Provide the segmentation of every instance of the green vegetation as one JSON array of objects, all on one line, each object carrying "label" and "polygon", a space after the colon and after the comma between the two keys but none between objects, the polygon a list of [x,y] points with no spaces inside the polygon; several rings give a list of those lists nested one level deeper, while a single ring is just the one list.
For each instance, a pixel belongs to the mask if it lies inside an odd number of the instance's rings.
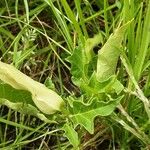
[{"label": "green vegetation", "polygon": [[51,149],[56,150],[134,150],[146,150],[150,149],[150,101],[149,103],[150,92],[150,4],[149,0],[76,0],[72,1],[68,0],[21,0],[0,0],[0,67],[0,149],[4,150],[27,149],[47,150]]}]

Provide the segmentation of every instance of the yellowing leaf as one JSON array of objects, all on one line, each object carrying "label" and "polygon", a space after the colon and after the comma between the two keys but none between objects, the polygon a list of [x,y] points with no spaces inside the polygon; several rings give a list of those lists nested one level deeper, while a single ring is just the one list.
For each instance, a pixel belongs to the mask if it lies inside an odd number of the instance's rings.
[{"label": "yellowing leaf", "polygon": [[55,112],[55,111],[59,111],[61,106],[63,105],[63,101],[61,97],[58,94],[51,90],[47,88],[42,84],[36,81],[35,81],[12,66],[7,64],[0,61],[0,80],[1,80],[6,83],[10,85],[14,88],[16,89],[25,90],[29,91],[32,95],[32,98],[35,104],[43,113],[47,114],[51,114]]}]

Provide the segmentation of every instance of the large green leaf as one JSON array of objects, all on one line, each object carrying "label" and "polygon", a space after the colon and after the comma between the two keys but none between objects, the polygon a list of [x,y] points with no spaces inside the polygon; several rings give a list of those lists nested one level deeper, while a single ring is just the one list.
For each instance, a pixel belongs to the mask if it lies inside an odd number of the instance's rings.
[{"label": "large green leaf", "polygon": [[94,118],[97,116],[107,116],[111,114],[119,103],[123,96],[121,96],[116,99],[111,99],[113,98],[109,97],[110,100],[108,102],[100,101],[96,100],[96,99],[91,102],[90,104],[86,104],[80,101],[73,101],[72,105],[74,105],[70,108],[70,112],[71,114],[69,116],[73,123],[75,128],[78,125],[84,126],[87,131],[92,134],[94,133]]},{"label": "large green leaf", "polygon": [[115,74],[117,63],[120,53],[120,49],[122,41],[125,34],[125,32],[127,28],[130,23],[129,21],[128,23],[117,29],[116,30],[109,38],[103,47],[99,50],[98,54],[97,69],[97,79],[102,82],[102,81],[106,80],[111,76]]}]

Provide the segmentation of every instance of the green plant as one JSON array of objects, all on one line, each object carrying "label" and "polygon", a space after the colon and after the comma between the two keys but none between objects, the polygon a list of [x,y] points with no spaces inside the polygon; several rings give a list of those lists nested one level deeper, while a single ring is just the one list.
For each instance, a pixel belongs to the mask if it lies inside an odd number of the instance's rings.
[{"label": "green plant", "polygon": [[[12,62],[11,65],[0,62],[0,94],[1,114],[0,122],[3,123],[0,127],[0,147],[7,149],[21,149],[25,146],[40,140],[40,144],[32,148],[46,149],[50,143],[52,149],[95,149],[101,147],[103,143],[107,142],[107,146],[102,149],[148,149],[150,144],[150,133],[149,129],[150,109],[150,104],[148,99],[150,90],[149,73],[149,59],[150,55],[149,50],[149,20],[150,4],[148,0],[144,1],[139,0],[131,1],[117,1],[110,5],[111,1],[82,1],[78,0],[72,1],[60,0],[49,0],[29,2],[24,0],[23,2],[15,1],[15,9],[13,9],[13,2],[5,0],[6,8],[2,7],[0,20],[1,24],[0,32],[2,37],[0,41],[2,57],[3,62]],[[9,140],[7,136],[11,126],[15,126],[15,141]],[[17,33],[12,33],[8,26],[17,27]],[[16,15],[14,17],[4,15],[8,12]],[[39,126],[31,119],[33,118],[38,122]],[[9,108],[7,113],[4,112],[8,109],[5,106]],[[34,80],[44,83],[44,85]],[[23,11],[24,15],[19,14]],[[41,18],[41,12],[44,13]],[[4,123],[5,129],[2,129]],[[21,72],[28,74],[28,76],[22,73]]]}]

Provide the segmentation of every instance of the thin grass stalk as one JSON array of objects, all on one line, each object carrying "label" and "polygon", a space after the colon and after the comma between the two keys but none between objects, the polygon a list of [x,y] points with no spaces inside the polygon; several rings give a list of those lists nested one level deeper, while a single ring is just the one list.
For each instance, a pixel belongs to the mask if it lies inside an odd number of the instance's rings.
[{"label": "thin grass stalk", "polygon": [[144,63],[147,53],[149,53],[148,48],[150,41],[150,1],[148,1],[148,5],[146,15],[144,22],[143,32],[142,37],[141,45],[139,51],[137,55],[136,61],[134,67],[134,71],[135,79],[138,81],[140,79],[143,68]]}]

